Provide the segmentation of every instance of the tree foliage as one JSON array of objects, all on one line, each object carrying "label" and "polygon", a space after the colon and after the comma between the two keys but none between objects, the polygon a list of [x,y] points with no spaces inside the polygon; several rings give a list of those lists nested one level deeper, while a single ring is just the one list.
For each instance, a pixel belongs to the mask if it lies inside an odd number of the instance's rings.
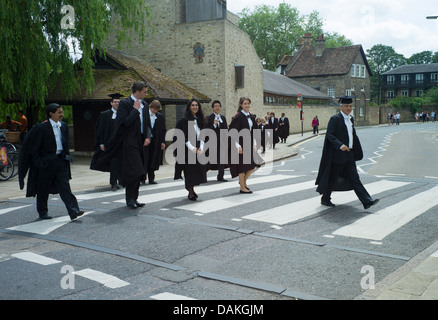
[{"label": "tree foliage", "polygon": [[[267,5],[256,6],[253,12],[246,8],[240,14],[239,27],[246,32],[247,32],[261,60],[265,62],[265,68],[274,70],[284,55],[290,55],[298,48],[299,42],[299,38],[305,33],[311,33],[316,37],[320,36],[323,32],[323,22],[316,10],[308,15],[301,15],[298,9],[286,3],[281,3],[277,8]],[[328,47],[343,45],[352,45],[351,41],[336,33],[332,33],[325,36]]]},{"label": "tree foliage", "polygon": [[[46,96],[55,83],[61,83],[66,96],[71,96],[79,87],[84,87],[89,91],[93,91],[93,69],[96,51],[104,54],[109,33],[114,32],[112,36],[116,38],[118,43],[132,39],[133,34],[144,35],[151,14],[149,8],[143,1],[127,0],[71,0],[67,1],[57,0],[2,0],[2,8],[0,14],[0,97],[4,99],[19,97],[24,102],[34,101],[42,105]],[[74,56],[79,50],[82,54],[82,59],[75,65]],[[139,37],[139,41],[143,44],[143,39]]]}]

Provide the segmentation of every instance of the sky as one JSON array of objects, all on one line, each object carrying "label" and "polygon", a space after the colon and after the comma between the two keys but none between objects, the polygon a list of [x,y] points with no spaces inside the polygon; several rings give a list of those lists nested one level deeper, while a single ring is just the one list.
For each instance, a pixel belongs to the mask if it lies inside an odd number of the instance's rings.
[{"label": "sky", "polygon": [[319,12],[319,16],[323,19],[325,32],[336,32],[347,37],[355,44],[361,44],[365,51],[371,49],[374,45],[381,44],[393,47],[397,53],[401,54],[408,58],[414,54],[424,51],[438,52],[438,20],[427,20],[426,16],[438,16],[438,2],[429,0],[227,0],[227,9],[236,14],[240,13],[245,7],[253,11],[257,5],[269,5],[277,8],[280,3],[287,3],[298,9],[302,15],[307,15],[315,10]]}]

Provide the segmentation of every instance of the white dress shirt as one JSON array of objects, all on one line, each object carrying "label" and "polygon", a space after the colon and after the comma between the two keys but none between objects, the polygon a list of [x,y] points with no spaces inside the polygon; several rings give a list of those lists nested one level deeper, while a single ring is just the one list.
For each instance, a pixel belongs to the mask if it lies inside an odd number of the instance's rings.
[{"label": "white dress shirt", "polygon": [[347,115],[341,111],[342,116],[344,117],[344,121],[347,128],[349,139],[349,143],[348,147],[349,149],[353,149],[353,124],[351,120],[351,115]]},{"label": "white dress shirt", "polygon": [[55,137],[57,148],[56,154],[61,154],[63,150],[62,142],[61,123],[62,122],[56,122],[51,119],[49,119],[50,124],[51,122],[52,127]]},{"label": "white dress shirt", "polygon": [[[140,108],[138,110],[140,114],[141,126],[141,132],[143,135],[143,111],[144,105],[142,104],[142,100],[140,100]],[[139,99],[135,98],[132,94],[131,97],[134,101],[135,102]]]}]

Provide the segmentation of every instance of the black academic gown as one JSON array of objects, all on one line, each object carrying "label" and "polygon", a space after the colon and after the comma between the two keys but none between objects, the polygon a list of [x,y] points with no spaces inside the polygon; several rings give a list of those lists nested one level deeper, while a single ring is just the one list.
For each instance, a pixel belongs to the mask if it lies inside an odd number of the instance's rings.
[{"label": "black academic gown", "polygon": [[285,139],[289,136],[290,126],[289,121],[287,117],[285,117],[279,119],[279,127],[278,134],[281,139]]},{"label": "black academic gown", "polygon": [[[235,142],[231,138],[231,142],[229,145],[229,157],[231,158],[229,163],[231,176],[234,178],[240,174],[252,170],[257,167],[260,167],[263,162],[263,160],[254,149],[254,131],[257,127],[255,117],[254,115],[250,115],[250,119],[253,125],[250,134],[250,143],[245,144],[242,135],[237,141],[242,148],[244,154],[240,154],[238,163],[233,163],[233,153],[236,149]],[[229,128],[230,130],[235,129],[239,132],[244,129],[250,130],[250,127],[248,121],[247,116],[240,112],[235,115],[230,124]],[[250,161],[246,161],[244,155],[250,152]],[[230,149],[233,148],[234,150]]]},{"label": "black academic gown", "polygon": [[[271,117],[268,122],[269,122],[269,128],[272,129],[273,137],[273,143],[274,145],[280,141],[279,137],[279,133],[278,129],[279,127],[279,123],[278,118],[274,118],[273,122]],[[275,130],[276,129],[278,130]]]},{"label": "black academic gown", "polygon": [[[193,153],[185,144],[188,140],[189,125],[189,121],[195,121],[192,119],[184,119],[179,120],[175,128],[181,131],[184,135],[185,140],[184,143],[184,163],[179,163],[178,160],[175,164],[175,169],[174,180],[182,179],[182,173],[184,173],[185,188],[188,190],[203,183],[207,183],[206,170],[206,166],[200,163],[196,155],[196,162],[190,161],[189,154]],[[175,150],[174,155],[179,157],[177,159],[182,155],[178,155],[177,151],[183,149],[181,148]],[[196,146],[199,150],[200,145],[200,141],[196,141]],[[176,142],[176,138],[174,136],[174,143]],[[176,143],[183,143],[181,140]]]},{"label": "black academic gown", "polygon": [[[100,158],[105,152],[101,150],[100,145],[104,145],[107,151],[108,143],[112,137],[114,133],[116,125],[116,119],[112,119],[113,115],[113,112],[110,108],[109,110],[103,111],[100,115],[96,124],[95,141],[94,152],[90,167],[91,170],[98,170],[95,165],[98,158]],[[105,168],[105,171],[110,171],[109,168]]]},{"label": "black academic gown", "polygon": [[[328,189],[331,169],[333,164],[341,165],[346,163],[348,159],[348,153],[340,150],[342,145],[349,145],[349,138],[347,128],[343,117],[341,113],[337,113],[330,118],[326,133],[322,155],[317,178],[315,184],[318,186],[316,191],[322,194],[327,193]],[[355,162],[363,159],[363,151],[355,129],[353,124],[353,149]],[[336,181],[333,191],[345,191],[354,190],[348,179],[348,177],[342,176]],[[353,118],[350,120],[354,123]]]},{"label": "black academic gown", "polygon": [[159,112],[155,114],[157,118],[155,119],[154,128],[151,127],[149,111],[146,112],[149,119],[148,125],[152,135],[151,141],[150,145],[144,148],[144,166],[147,171],[154,171],[159,170],[159,168],[163,163],[164,152],[161,148],[161,144],[165,143],[166,129],[165,119],[163,115]]},{"label": "black academic gown", "polygon": [[[56,166],[54,164],[59,156],[56,155],[57,147],[55,137],[51,123],[48,120],[35,126],[30,130],[25,139],[22,146],[19,157],[19,185],[20,189],[24,189],[24,179],[28,173],[26,197],[35,197],[38,191],[49,194],[57,194],[58,191],[54,184],[53,177],[54,179],[53,170]],[[65,122],[61,122],[61,128],[63,152],[60,156],[68,161],[68,176],[71,180],[71,173],[70,164],[71,158],[69,152],[69,133],[68,126]]]},{"label": "black academic gown", "polygon": [[[108,150],[96,162],[94,166],[95,170],[108,171],[110,166],[110,162],[113,157],[116,157],[119,166],[118,179],[120,184],[124,187],[145,179],[143,147],[144,140],[141,131],[141,125],[140,114],[138,110],[134,108],[134,101],[130,96],[120,101],[117,113],[115,133],[108,143]],[[148,116],[145,112],[148,108],[147,104],[143,101],[143,119],[147,120]],[[146,121],[144,121],[144,129],[147,133]]]},{"label": "black academic gown", "polygon": [[[222,163],[221,162],[220,160],[221,158],[221,130],[224,129],[228,130],[228,125],[225,116],[221,115],[220,116],[221,120],[222,118],[222,123],[218,123],[217,127],[215,129],[214,124],[214,122],[216,115],[214,112],[207,117],[207,128],[211,129],[212,130],[216,133],[217,144],[216,148],[217,156],[217,162],[215,163],[210,163],[208,169],[211,170],[218,170],[218,164]],[[225,169],[228,165],[223,163]]]}]

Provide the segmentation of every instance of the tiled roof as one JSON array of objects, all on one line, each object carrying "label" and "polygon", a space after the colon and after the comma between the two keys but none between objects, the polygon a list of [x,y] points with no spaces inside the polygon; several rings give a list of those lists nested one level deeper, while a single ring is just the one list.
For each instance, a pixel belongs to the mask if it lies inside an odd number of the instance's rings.
[{"label": "tiled roof", "polygon": [[330,96],[326,95],[319,91],[311,87],[289,78],[283,75],[268,70],[264,70],[263,74],[264,92],[278,95],[296,97],[299,93],[305,98],[329,100],[333,99]]},{"label": "tiled roof", "polygon": [[[316,56],[313,49],[307,49],[299,51],[293,60],[292,64],[286,68],[287,76],[293,78],[320,76],[326,76],[343,75],[349,73],[352,65],[354,62],[358,54],[362,54],[366,62],[366,57],[361,45],[353,45],[355,46],[350,46],[334,48],[326,48],[321,56]],[[366,64],[370,75],[372,74],[368,64]]]},{"label": "tiled roof", "polygon": [[381,75],[395,75],[404,74],[421,73],[438,72],[438,63],[433,63],[429,64],[422,64],[420,65],[416,64],[400,66],[400,67],[394,69],[384,73]]}]

